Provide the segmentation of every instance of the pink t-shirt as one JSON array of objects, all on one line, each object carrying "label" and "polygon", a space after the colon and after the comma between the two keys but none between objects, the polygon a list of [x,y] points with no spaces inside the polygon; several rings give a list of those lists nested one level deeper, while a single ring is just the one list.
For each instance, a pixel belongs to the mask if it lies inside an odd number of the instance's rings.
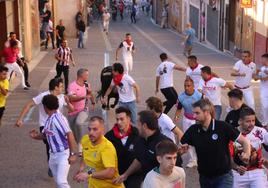
[{"label": "pink t-shirt", "polygon": [[[68,92],[70,95],[79,96],[86,96],[86,88],[83,84],[83,86],[78,85],[76,82],[77,81],[75,81],[70,84],[69,83]],[[69,113],[69,115],[73,115],[77,114],[83,110],[84,110],[85,106],[85,99],[75,102],[71,102],[71,103],[73,106],[74,107],[74,111]],[[88,90],[92,90],[90,88],[90,86],[88,83],[89,87],[88,85]]]},{"label": "pink t-shirt", "polygon": [[16,49],[14,49],[10,47],[6,47],[8,48],[4,48],[3,53],[5,60],[6,63],[14,63],[16,62],[18,57],[19,51],[16,47]]}]

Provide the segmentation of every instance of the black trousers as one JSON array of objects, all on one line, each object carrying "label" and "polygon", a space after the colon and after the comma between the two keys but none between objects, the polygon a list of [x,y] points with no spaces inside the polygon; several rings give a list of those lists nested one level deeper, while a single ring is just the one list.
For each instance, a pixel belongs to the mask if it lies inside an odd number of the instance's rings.
[{"label": "black trousers", "polygon": [[28,66],[26,62],[24,57],[23,57],[20,59],[23,63],[23,65],[21,64],[19,60],[17,60],[17,64],[21,67],[22,67],[24,73],[25,81],[25,85],[28,81],[29,77],[29,73]]},{"label": "black trousers", "polygon": [[136,13],[131,13],[131,17],[130,15],[131,19],[131,23],[136,23]]},{"label": "black trousers", "polygon": [[56,67],[56,73],[57,73],[55,77],[56,78],[62,77],[61,76],[62,72],[64,76],[65,91],[67,94],[67,92],[69,81],[69,66],[65,66],[61,65],[58,63]]},{"label": "black trousers", "polygon": [[[46,146],[47,160],[48,162],[49,160],[50,155],[49,152],[49,145],[46,139],[43,139],[43,142]],[[43,126],[39,128],[40,132],[41,133],[44,128],[44,126]]]},{"label": "black trousers", "polygon": [[169,87],[167,88],[161,89],[162,94],[165,96],[166,100],[166,101],[162,104],[166,106],[165,110],[164,111],[165,114],[167,114],[170,110],[176,103],[178,98],[178,95],[175,89],[173,88],[175,87]]},{"label": "black trousers", "polygon": [[62,42],[62,38],[56,37],[56,45],[58,49],[60,47]]}]

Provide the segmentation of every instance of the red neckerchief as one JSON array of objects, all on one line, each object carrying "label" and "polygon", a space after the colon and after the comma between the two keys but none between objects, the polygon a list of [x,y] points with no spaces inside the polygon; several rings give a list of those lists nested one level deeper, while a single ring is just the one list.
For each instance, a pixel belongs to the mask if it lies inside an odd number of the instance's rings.
[{"label": "red neckerchief", "polygon": [[243,63],[246,65],[248,65],[252,62],[250,61],[247,63],[243,61]]},{"label": "red neckerchief", "polygon": [[129,126],[129,127],[128,131],[124,134],[122,135],[120,132],[117,124],[115,124],[114,128],[113,126],[113,131],[116,138],[121,139],[125,137],[130,135],[132,131],[132,126]]},{"label": "red neckerchief", "polygon": [[115,84],[115,85],[119,85],[120,84],[123,77],[123,74],[118,74],[114,76],[113,75],[113,80]]},{"label": "red neckerchief", "polygon": [[211,80],[213,77],[211,74],[208,79],[204,80],[205,81],[205,85],[207,85],[207,82]]},{"label": "red neckerchief", "polygon": [[131,45],[132,40],[125,40],[126,44],[127,43],[130,47]]},{"label": "red neckerchief", "polygon": [[196,68],[197,68],[199,64],[197,63],[195,67],[190,67],[193,72]]}]

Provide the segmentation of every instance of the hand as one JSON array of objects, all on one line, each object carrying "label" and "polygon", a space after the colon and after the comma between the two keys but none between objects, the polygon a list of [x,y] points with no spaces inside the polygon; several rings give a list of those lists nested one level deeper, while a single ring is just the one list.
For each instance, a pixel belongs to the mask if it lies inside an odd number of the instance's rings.
[{"label": "hand", "polygon": [[17,123],[16,121],[15,126],[20,127],[22,127],[23,123],[23,121],[21,120],[17,120]]},{"label": "hand", "polygon": [[239,76],[244,77],[247,75],[244,73],[240,73]]},{"label": "hand", "polygon": [[174,120],[173,120],[176,124],[178,122],[179,118],[179,116],[175,115]]},{"label": "hand", "polygon": [[155,95],[157,95],[159,91],[159,89],[156,89],[155,91]]},{"label": "hand", "polygon": [[76,65],[74,61],[72,61],[73,68],[74,66],[75,68],[75,64]]},{"label": "hand", "polygon": [[128,177],[124,174],[123,174],[119,176],[113,180],[113,183],[116,184],[120,184],[124,182],[126,180],[127,180]]},{"label": "hand", "polygon": [[242,152],[239,156],[240,159],[246,164],[248,164],[250,159],[250,155],[244,152]]},{"label": "hand", "polygon": [[178,152],[180,156],[181,155],[187,152],[189,148],[189,145],[187,144],[183,144],[179,146],[181,147],[178,148]]},{"label": "hand", "polygon": [[74,181],[75,179],[78,183],[83,182],[87,180],[89,175],[88,174],[87,172],[81,172],[77,174],[76,174],[74,178]]},{"label": "hand", "polygon": [[247,168],[243,166],[238,166],[234,169],[241,175],[243,175],[247,170]]},{"label": "hand", "polygon": [[36,129],[32,129],[29,133],[31,138],[36,139],[38,138],[39,134],[39,133]]},{"label": "hand", "polygon": [[136,99],[136,103],[140,103],[141,101],[139,96],[137,96]]},{"label": "hand", "polygon": [[77,158],[76,155],[71,155],[73,156],[69,156],[68,161],[70,165],[74,164]]},{"label": "hand", "polygon": [[66,104],[69,104],[70,103],[69,98],[67,95],[64,95],[64,97]]}]

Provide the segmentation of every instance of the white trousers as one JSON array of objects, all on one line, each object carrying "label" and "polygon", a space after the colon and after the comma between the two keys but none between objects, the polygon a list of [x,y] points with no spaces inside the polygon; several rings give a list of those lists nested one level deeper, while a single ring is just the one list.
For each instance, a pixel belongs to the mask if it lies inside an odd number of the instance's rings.
[{"label": "white trousers", "polygon": [[106,32],[108,32],[109,28],[109,21],[103,21],[103,27]]},{"label": "white trousers", "polygon": [[70,186],[67,180],[70,166],[68,160],[70,153],[69,154],[69,149],[56,153],[50,153],[49,166],[51,170],[55,181],[57,185],[57,188],[70,188]]},{"label": "white trousers", "polygon": [[127,57],[123,57],[124,67],[125,73],[128,74],[130,70],[131,71],[133,67],[133,57],[131,56]]},{"label": "white trousers", "polygon": [[261,107],[262,123],[264,125],[268,125],[268,91],[266,90],[260,90],[260,99]]},{"label": "white trousers", "polygon": [[5,65],[8,69],[8,78],[9,78],[12,71],[17,72],[15,73],[20,74],[21,78],[21,83],[23,88],[26,87],[25,82],[25,78],[23,72],[19,66],[16,62],[12,63],[6,63]]},{"label": "white trousers", "polygon": [[[184,116],[183,115],[182,126],[183,132],[186,132],[188,128],[192,125],[196,123],[196,121],[195,120],[191,120],[187,118]],[[194,147],[190,146],[189,151],[188,149],[189,162],[193,162],[194,160],[196,163],[197,159],[196,152]]]},{"label": "white trousers", "polygon": [[267,183],[267,178],[266,174],[265,174],[263,169],[255,169],[257,170],[246,171],[244,175],[240,175],[240,174],[233,170],[233,177],[234,175],[233,182],[233,188],[267,188],[268,184]]},{"label": "white trousers", "polygon": [[244,100],[246,104],[254,110],[255,110],[255,105],[253,92],[252,87],[250,87],[246,89],[241,89],[241,90],[243,93]]}]

